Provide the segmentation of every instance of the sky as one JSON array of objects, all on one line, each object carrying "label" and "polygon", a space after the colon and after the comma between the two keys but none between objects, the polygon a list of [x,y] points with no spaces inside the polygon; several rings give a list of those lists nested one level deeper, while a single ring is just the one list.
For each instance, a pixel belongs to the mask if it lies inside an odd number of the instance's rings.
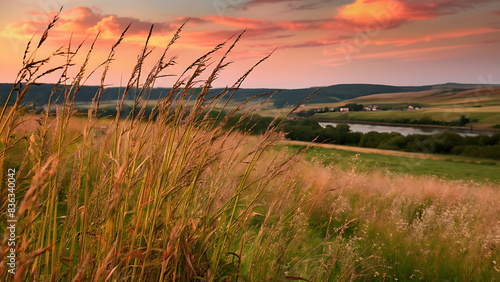
[{"label": "sky", "polygon": [[[119,87],[126,83],[151,26],[155,24],[150,42],[151,53],[143,66],[147,69],[152,66],[179,27],[185,23],[179,38],[166,56],[176,56],[176,65],[166,69],[163,74],[169,75],[158,79],[156,86],[170,87],[190,63],[220,43],[232,38],[229,43],[245,29],[243,36],[228,57],[232,63],[221,72],[214,87],[230,86],[255,63],[272,52],[271,57],[257,67],[242,86],[249,88],[297,88],[323,86],[345,83],[366,83],[400,85],[426,85],[450,82],[483,84],[500,82],[500,2],[496,0],[329,0],[210,0],[202,1],[144,0],[140,1],[122,0],[98,1],[58,0],[16,1],[0,0],[0,82],[13,82],[20,67],[26,44],[33,37],[36,43],[54,15],[63,7],[59,19],[49,33],[49,37],[37,54],[40,58],[55,51],[61,47],[74,49],[83,42],[78,59],[81,63],[95,37],[99,33],[91,58],[91,66],[96,67],[106,58],[111,48],[127,25],[132,23],[117,51],[105,83]],[[97,85],[100,80],[99,69],[87,81],[87,85]],[[217,52],[212,61],[214,66],[227,47]],[[55,74],[39,82],[53,82]],[[57,57],[52,60],[53,65],[63,58]]]}]

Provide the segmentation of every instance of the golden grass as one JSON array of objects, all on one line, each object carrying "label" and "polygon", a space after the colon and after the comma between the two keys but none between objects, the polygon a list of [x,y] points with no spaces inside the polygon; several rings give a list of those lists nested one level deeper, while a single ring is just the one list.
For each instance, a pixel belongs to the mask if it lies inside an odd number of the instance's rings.
[{"label": "golden grass", "polygon": [[[0,117],[2,142],[1,165],[5,173],[7,166],[16,168],[18,189],[16,249],[17,267],[13,276],[9,274],[4,260],[0,266],[0,276],[7,280],[134,280],[189,280],[203,278],[209,280],[226,280],[241,275],[243,265],[255,276],[265,277],[279,273],[272,267],[269,272],[260,273],[262,266],[277,263],[266,252],[256,253],[251,260],[243,260],[249,244],[266,249],[269,237],[277,235],[271,229],[261,228],[257,239],[248,240],[247,230],[256,206],[268,189],[277,185],[275,179],[285,171],[291,157],[275,157],[264,164],[259,160],[277,137],[272,127],[252,145],[246,145],[246,136],[222,129],[226,121],[236,112],[241,112],[252,99],[242,103],[232,110],[217,123],[207,115],[216,105],[226,107],[230,98],[253,69],[268,57],[258,62],[232,86],[216,97],[206,98],[212,83],[227,64],[225,59],[242,35],[236,38],[213,69],[207,70],[211,55],[224,47],[228,42],[218,45],[187,67],[166,97],[155,104],[156,115],[144,116],[148,92],[162,72],[174,63],[176,57],[166,58],[167,49],[178,39],[182,27],[177,31],[152,69],[143,71],[143,61],[149,54],[148,43],[152,29],[117,106],[117,115],[104,120],[98,116],[101,96],[106,90],[105,82],[108,69],[128,27],[112,47],[107,59],[100,65],[102,69],[101,83],[85,118],[77,118],[74,101],[80,87],[95,70],[88,72],[86,68],[93,49],[92,44],[75,77],[67,78],[68,70],[74,67],[73,59],[83,45],[53,54],[67,59],[63,65],[44,69],[52,57],[37,59],[36,54],[48,37],[48,32],[57,20],[57,15],[45,31],[33,51],[28,44],[20,71]],[[49,105],[45,114],[23,121],[22,101],[28,90],[40,77],[56,71],[62,72],[53,92],[62,92],[65,101],[59,105]],[[129,95],[134,97],[133,113],[123,118],[119,114]],[[1,242],[1,258],[8,252],[6,235]],[[6,203],[5,183],[1,182],[1,202]],[[196,81],[204,72],[209,72],[208,78],[199,85]],[[197,97],[191,97],[194,88],[202,89]],[[2,218],[7,219],[6,206],[2,204]],[[275,206],[284,199],[280,196],[272,200]],[[242,120],[252,111],[241,115]]]},{"label": "golden grass", "polygon": [[319,198],[306,212],[326,237],[335,231],[331,226],[341,226],[345,236],[344,243],[357,248],[356,260],[364,270],[377,266],[367,272],[374,280],[395,279],[404,280],[413,279],[434,280],[451,279],[475,281],[488,280],[499,276],[500,271],[496,265],[500,256],[500,211],[496,203],[500,200],[500,192],[497,185],[471,183],[460,181],[446,181],[431,177],[403,175],[389,176],[378,173],[356,173],[352,170],[347,172],[313,162],[301,164],[297,174],[298,178],[310,183],[306,186],[313,194],[335,188],[335,192]]}]

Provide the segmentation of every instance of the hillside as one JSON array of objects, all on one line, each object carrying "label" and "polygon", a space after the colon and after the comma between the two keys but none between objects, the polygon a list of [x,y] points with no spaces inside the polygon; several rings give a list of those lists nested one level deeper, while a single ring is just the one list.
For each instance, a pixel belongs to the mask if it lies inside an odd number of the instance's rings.
[{"label": "hillside", "polygon": [[[286,105],[296,105],[303,101],[307,96],[317,90],[317,94],[305,103],[307,104],[316,104],[333,103],[367,96],[371,99],[387,98],[387,99],[412,97],[416,99],[420,99],[421,95],[436,95],[436,93],[448,93],[448,91],[457,91],[458,87],[461,89],[470,89],[472,85],[447,84],[423,86],[399,86],[368,84],[340,84],[322,87],[315,87],[295,89],[259,88],[255,89],[249,88],[240,89],[234,95],[233,100],[237,102],[241,102],[252,96],[268,92],[281,91],[270,99],[275,108],[280,108]],[[46,104],[49,100],[50,92],[54,85],[52,84],[40,84],[29,89],[25,102],[41,105]],[[98,88],[97,86],[83,86],[79,92],[75,100],[77,102],[90,102],[94,96]],[[109,87],[101,100],[106,101],[116,100],[123,89],[116,87]],[[170,88],[154,88],[151,92],[150,99],[155,100],[166,95],[170,90]],[[11,88],[11,84],[3,83],[0,86],[0,102],[4,104]],[[212,92],[215,95],[221,92],[223,88],[214,88]],[[129,95],[128,99],[133,99],[133,95]],[[58,98],[56,94],[53,100]],[[363,100],[351,100],[354,101],[365,101]],[[480,86],[476,84],[476,89]]]},{"label": "hillside", "polygon": [[392,104],[417,103],[431,105],[447,105],[470,106],[491,106],[500,105],[500,87],[483,87],[470,90],[446,89],[437,90],[437,89],[415,92],[403,92],[368,95],[351,99],[344,102],[355,103],[388,105]]}]

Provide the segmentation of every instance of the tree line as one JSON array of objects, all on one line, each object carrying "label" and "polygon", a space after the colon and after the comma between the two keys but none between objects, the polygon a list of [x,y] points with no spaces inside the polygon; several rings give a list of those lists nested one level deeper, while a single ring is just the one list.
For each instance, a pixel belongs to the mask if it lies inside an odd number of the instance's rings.
[{"label": "tree line", "polygon": [[288,121],[283,127],[286,137],[291,140],[310,141],[343,145],[357,146],[371,148],[396,150],[412,152],[449,154],[485,158],[500,159],[500,132],[490,136],[485,135],[473,136],[462,136],[454,132],[446,131],[431,135],[413,134],[405,136],[397,132],[387,133],[381,133],[373,131],[364,134],[359,132],[352,132],[347,124],[340,124],[335,127],[329,125],[324,128],[320,126],[318,122],[311,118],[307,118],[296,120]]}]

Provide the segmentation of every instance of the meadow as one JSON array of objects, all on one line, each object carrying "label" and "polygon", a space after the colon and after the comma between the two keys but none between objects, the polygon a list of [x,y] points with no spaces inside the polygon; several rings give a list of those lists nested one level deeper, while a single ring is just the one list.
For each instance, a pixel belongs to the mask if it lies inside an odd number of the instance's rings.
[{"label": "meadow", "polygon": [[[22,68],[0,116],[0,174],[4,180],[10,169],[15,169],[15,213],[8,212],[9,191],[5,180],[0,183],[0,232],[4,234],[0,244],[0,276],[3,281],[273,281],[433,280],[491,281],[499,278],[500,240],[500,192],[496,183],[446,180],[434,177],[401,174],[389,175],[359,167],[359,162],[341,158],[336,161],[347,167],[337,166],[313,151],[285,152],[274,145],[284,137],[279,131],[280,119],[270,125],[264,133],[254,136],[236,130],[238,124],[224,128],[229,119],[241,113],[240,120],[253,114],[254,110],[242,111],[250,100],[216,118],[207,115],[218,105],[225,104],[250,73],[244,73],[234,85],[221,95],[207,99],[206,95],[239,38],[208,51],[186,69],[167,96],[153,104],[154,115],[146,116],[148,90],[172,61],[165,55],[181,34],[179,29],[152,69],[143,71],[143,61],[149,49],[147,40],[116,109],[116,116],[105,117],[97,115],[108,69],[126,32],[119,38],[101,67],[102,82],[86,115],[75,111],[74,98],[88,73],[87,64],[93,50],[90,46],[85,61],[78,63],[72,60],[77,51],[69,49],[61,55],[68,59],[63,65],[49,66],[47,58],[36,58],[36,51],[45,45],[53,21],[39,39],[28,45]],[[61,75],[52,93],[63,96],[62,103],[50,105],[44,113],[34,113],[22,108],[23,93],[43,75],[59,71]],[[16,219],[14,275],[7,254],[11,253],[7,219]],[[128,94],[134,97],[130,114],[124,117],[120,114]],[[222,52],[221,59],[209,67],[209,58],[216,52]],[[77,75],[69,79],[67,75],[70,68],[77,68]],[[195,99],[189,99],[194,88],[202,89]],[[200,84],[195,83],[204,72],[209,77]],[[318,158],[310,158],[307,154],[317,154]]]},{"label": "meadow", "polygon": [[307,142],[288,141],[279,142],[291,154],[309,147],[305,154],[306,159],[317,161],[326,166],[332,165],[344,170],[351,168],[354,164],[357,172],[363,173],[370,172],[378,172],[395,175],[434,176],[441,179],[453,180],[470,181],[481,183],[500,183],[500,167],[498,163],[490,159],[483,159],[468,157],[431,154],[411,153],[396,151],[391,151],[380,149],[370,149],[348,146],[324,144],[307,144]]}]

